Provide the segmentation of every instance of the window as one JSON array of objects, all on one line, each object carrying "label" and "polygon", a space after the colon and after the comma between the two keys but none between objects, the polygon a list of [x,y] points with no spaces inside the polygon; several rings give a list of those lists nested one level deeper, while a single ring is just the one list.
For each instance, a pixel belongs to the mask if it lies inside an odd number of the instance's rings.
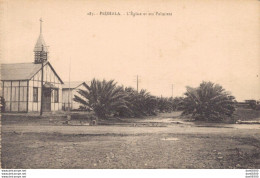
[{"label": "window", "polygon": [[54,89],[53,92],[54,90],[54,103],[58,103],[59,101],[58,89]]},{"label": "window", "polygon": [[38,88],[37,87],[33,87],[33,102],[38,102]]}]

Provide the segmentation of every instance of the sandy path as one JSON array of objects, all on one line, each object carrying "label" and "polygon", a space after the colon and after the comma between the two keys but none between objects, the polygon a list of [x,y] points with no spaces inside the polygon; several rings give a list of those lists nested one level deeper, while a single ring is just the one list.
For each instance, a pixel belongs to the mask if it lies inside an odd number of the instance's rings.
[{"label": "sandy path", "polygon": [[157,134],[164,133],[187,134],[219,134],[217,133],[226,134],[233,134],[237,136],[250,135],[260,135],[260,125],[235,125],[231,125],[227,128],[205,127],[200,127],[185,125],[175,124],[177,125],[173,125],[166,127],[140,127],[118,126],[24,126],[8,125],[2,126],[2,132],[13,132],[28,133],[32,132],[37,133],[51,133],[74,134],[105,134],[109,133],[118,134],[138,134],[146,133]]}]

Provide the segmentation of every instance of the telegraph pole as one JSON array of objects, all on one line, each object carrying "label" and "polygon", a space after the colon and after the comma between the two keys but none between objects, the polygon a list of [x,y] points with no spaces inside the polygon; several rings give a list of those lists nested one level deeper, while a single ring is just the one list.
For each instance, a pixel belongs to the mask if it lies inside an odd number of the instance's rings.
[{"label": "telegraph pole", "polygon": [[70,85],[71,79],[70,80],[71,66],[71,59],[70,57],[69,68],[69,87],[68,100],[68,104],[69,102],[68,107],[69,105],[68,110],[67,121],[66,121],[68,125],[70,118],[71,120],[71,109],[72,105],[71,96],[71,89]]},{"label": "telegraph pole", "polygon": [[137,77],[137,94],[138,92],[138,81],[139,83],[138,78],[138,74]]},{"label": "telegraph pole", "polygon": [[[40,53],[41,67],[41,103],[40,112],[40,116],[42,116],[43,110],[43,66],[44,68],[43,62],[44,64],[43,53],[44,47],[42,44],[42,51]],[[40,18],[40,35],[42,32],[42,18]]]},{"label": "telegraph pole", "polygon": [[173,97],[173,83],[172,85],[172,99]]},{"label": "telegraph pole", "polygon": [[68,96],[69,106],[68,110],[70,114],[71,107],[70,109],[71,105],[72,107],[71,98],[71,92],[70,83],[70,79],[71,65],[71,60],[70,58],[69,69],[69,92]]},{"label": "telegraph pole", "polygon": [[42,60],[41,63],[41,103],[40,112],[40,116],[42,116],[42,111],[43,113],[42,109],[43,111],[43,59],[40,60]]}]

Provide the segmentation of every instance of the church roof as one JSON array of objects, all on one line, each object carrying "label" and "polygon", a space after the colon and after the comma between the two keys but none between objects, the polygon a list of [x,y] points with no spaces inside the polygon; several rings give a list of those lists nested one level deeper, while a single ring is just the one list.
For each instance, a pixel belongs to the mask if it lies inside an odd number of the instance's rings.
[{"label": "church roof", "polygon": [[32,78],[34,74],[40,70],[41,68],[41,64],[29,63],[15,63],[11,64],[1,64],[1,80],[27,80]]},{"label": "church roof", "polygon": [[40,34],[34,48],[34,52],[42,51],[42,47],[43,49],[43,51],[48,52],[48,51],[45,41],[44,41],[42,33],[40,33]]},{"label": "church roof", "polygon": [[64,89],[70,89],[68,88],[73,89],[74,89],[80,86],[82,84],[87,82],[81,81],[71,81],[69,85],[69,82],[64,82],[64,85],[61,87]]},{"label": "church roof", "polygon": [[[41,70],[41,64],[29,63],[14,63],[10,64],[1,64],[1,72],[0,79],[3,80],[30,80],[37,72]],[[43,65],[47,65],[48,64],[59,79],[63,85],[63,82],[57,74],[49,62],[47,62]]]}]

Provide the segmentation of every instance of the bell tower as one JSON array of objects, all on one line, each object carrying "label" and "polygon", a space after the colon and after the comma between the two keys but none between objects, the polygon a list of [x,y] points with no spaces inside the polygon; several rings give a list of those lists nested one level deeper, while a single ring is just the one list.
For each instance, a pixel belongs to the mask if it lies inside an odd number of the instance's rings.
[{"label": "bell tower", "polygon": [[48,51],[47,47],[43,38],[42,31],[42,22],[43,22],[41,18],[40,20],[40,34],[34,48],[34,59],[35,57],[34,63],[42,63],[47,61],[48,59]]}]

